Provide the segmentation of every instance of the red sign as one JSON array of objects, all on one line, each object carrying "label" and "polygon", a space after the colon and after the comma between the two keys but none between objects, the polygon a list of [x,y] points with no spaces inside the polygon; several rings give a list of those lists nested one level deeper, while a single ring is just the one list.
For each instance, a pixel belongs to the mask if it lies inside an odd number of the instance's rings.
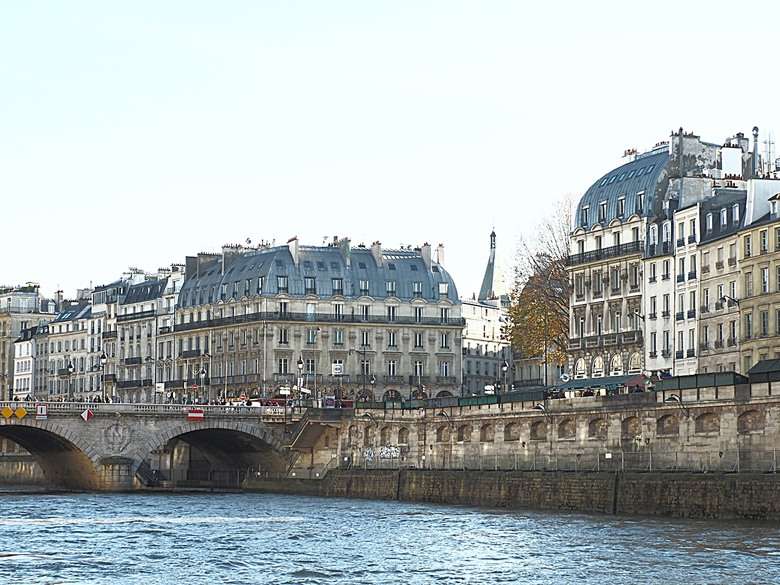
[{"label": "red sign", "polygon": [[198,390],[198,386],[197,384],[193,384],[192,389],[193,391],[197,391]]},{"label": "red sign", "polygon": [[204,409],[188,409],[188,420],[195,421],[200,421],[204,420]]},{"label": "red sign", "polygon": [[90,419],[93,418],[94,414],[91,410],[87,409],[86,410],[82,412],[81,417],[86,421],[92,420]]}]

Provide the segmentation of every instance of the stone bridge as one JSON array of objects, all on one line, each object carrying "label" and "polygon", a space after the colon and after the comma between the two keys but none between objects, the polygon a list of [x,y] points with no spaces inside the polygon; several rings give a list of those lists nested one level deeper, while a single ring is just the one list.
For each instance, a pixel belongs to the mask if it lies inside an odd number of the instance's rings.
[{"label": "stone bridge", "polygon": [[285,448],[285,430],[294,430],[295,419],[301,417],[279,407],[188,406],[169,404],[112,404],[0,402],[0,436],[15,442],[31,453],[41,468],[48,488],[93,491],[118,491],[165,484],[165,478],[183,466],[190,472],[196,467],[207,484],[209,478],[225,476],[237,477],[249,470],[265,470],[274,475],[286,473],[296,456],[295,452]]}]

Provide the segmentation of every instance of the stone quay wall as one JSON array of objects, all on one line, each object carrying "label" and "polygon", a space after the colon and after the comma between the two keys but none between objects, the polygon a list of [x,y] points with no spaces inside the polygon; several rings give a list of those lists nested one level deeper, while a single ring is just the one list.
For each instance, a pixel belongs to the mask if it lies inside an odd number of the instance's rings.
[{"label": "stone quay wall", "polygon": [[744,519],[780,522],[780,479],[774,474],[639,473],[585,472],[554,472],[414,470],[332,470],[321,480],[293,478],[248,478],[243,486],[246,491],[256,492],[443,504],[518,510],[525,509],[595,513],[717,519]]}]

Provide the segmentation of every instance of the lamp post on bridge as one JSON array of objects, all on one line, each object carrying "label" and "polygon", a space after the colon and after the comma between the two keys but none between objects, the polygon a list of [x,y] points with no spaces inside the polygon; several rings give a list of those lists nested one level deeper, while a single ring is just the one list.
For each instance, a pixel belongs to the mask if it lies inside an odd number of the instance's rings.
[{"label": "lamp post on bridge", "polygon": [[101,374],[100,377],[101,388],[101,392],[103,399],[104,403],[108,402],[108,397],[106,389],[105,378],[105,368],[107,361],[108,357],[104,350],[102,351],[99,357],[99,366]]}]

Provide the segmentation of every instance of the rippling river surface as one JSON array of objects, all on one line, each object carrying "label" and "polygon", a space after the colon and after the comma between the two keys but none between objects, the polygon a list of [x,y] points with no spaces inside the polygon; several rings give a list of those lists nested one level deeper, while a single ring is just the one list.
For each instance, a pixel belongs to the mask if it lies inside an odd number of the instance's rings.
[{"label": "rippling river surface", "polygon": [[780,526],[757,523],[734,523],[518,511],[494,511],[432,505],[255,494],[4,494],[0,495],[0,584],[230,584],[401,583],[405,584],[584,583],[624,584],[647,583],[722,584],[780,583]]}]

